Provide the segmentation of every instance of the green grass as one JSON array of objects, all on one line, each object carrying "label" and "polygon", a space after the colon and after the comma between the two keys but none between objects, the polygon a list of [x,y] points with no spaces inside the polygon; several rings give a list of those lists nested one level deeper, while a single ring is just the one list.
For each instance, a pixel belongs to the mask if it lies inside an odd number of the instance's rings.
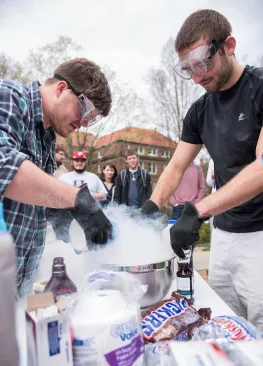
[{"label": "green grass", "polygon": [[204,250],[210,250],[210,224],[208,223],[204,223],[201,227],[201,228],[199,232],[200,238],[197,244],[207,244],[207,247],[204,248]]}]

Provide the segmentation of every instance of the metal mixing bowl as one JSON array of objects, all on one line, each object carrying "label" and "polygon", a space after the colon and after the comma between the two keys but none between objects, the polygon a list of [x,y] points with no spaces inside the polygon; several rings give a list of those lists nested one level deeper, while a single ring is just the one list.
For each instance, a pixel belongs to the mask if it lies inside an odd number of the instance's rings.
[{"label": "metal mixing bowl", "polygon": [[147,291],[140,301],[140,304],[142,308],[151,306],[162,300],[168,293],[171,287],[173,281],[174,275],[174,258],[166,261],[152,264],[144,265],[131,265],[133,266],[110,264],[103,264],[103,268],[117,272],[125,271],[130,273],[138,279],[139,279],[142,284],[148,285]]}]

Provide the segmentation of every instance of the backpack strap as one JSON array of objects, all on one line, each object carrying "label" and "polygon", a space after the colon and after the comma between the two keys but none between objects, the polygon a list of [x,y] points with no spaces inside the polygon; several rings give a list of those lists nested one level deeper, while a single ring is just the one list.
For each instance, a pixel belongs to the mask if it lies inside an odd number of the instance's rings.
[{"label": "backpack strap", "polygon": [[121,176],[122,185],[124,186],[125,181],[127,173],[126,169],[125,168],[124,170],[122,170],[120,174]]},{"label": "backpack strap", "polygon": [[[143,185],[144,189],[146,186],[146,179],[147,173],[145,169],[140,169]],[[124,186],[125,181],[127,173],[127,170],[125,169],[120,172],[122,184]]]},{"label": "backpack strap", "polygon": [[146,187],[146,177],[147,173],[145,169],[141,169],[141,175],[144,188]]},{"label": "backpack strap", "polygon": [[112,191],[111,203],[115,202],[114,201],[114,198],[115,194],[116,186],[113,186]]}]

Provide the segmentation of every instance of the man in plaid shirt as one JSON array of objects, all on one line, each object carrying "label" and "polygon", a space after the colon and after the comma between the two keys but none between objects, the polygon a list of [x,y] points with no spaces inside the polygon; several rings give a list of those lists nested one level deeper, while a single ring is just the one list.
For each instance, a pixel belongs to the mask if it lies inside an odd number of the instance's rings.
[{"label": "man in plaid shirt", "polygon": [[111,225],[109,221],[92,198],[87,187],[79,189],[51,177],[56,168],[55,157],[56,133],[61,136],[68,137],[70,133],[82,126],[86,127],[95,123],[103,117],[107,116],[111,107],[111,93],[107,80],[98,65],[84,58],[78,58],[64,63],[55,70],[54,76],[49,79],[42,85],[35,81],[27,85],[23,85],[16,81],[0,80],[0,196],[4,203],[5,219],[9,230],[13,236],[17,254],[17,289],[20,296],[26,295],[30,291],[44,247],[46,227],[45,206],[50,208],[46,210],[47,217],[50,221],[58,239],[69,241],[68,228],[74,217],[84,230],[88,247],[100,244],[105,244],[111,232]]}]

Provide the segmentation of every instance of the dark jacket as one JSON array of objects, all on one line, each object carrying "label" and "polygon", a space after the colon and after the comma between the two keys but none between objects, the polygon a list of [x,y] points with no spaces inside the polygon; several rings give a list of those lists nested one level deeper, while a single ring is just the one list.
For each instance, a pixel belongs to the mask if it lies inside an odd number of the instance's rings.
[{"label": "dark jacket", "polygon": [[[121,173],[118,175],[117,180],[114,200],[119,204],[126,204],[126,206],[128,202],[129,182],[129,169],[127,169],[126,172],[125,181],[124,179],[124,184],[122,184]],[[144,187],[140,169],[139,167],[138,169],[140,173],[137,179],[137,184],[139,196],[140,204],[140,208],[145,202],[145,201],[149,199],[152,193],[152,189],[151,178],[150,174],[147,171],[146,174],[145,187]]]}]

